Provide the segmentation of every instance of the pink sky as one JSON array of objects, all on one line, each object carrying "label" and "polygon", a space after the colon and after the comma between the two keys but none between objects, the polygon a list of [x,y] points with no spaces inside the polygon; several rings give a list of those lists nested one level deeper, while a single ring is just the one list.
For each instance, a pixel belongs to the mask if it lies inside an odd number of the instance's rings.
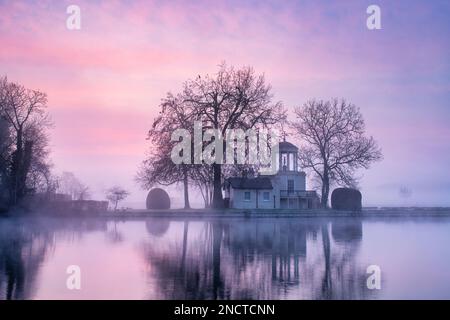
[{"label": "pink sky", "polygon": [[[0,1],[0,73],[31,88],[47,92],[49,99],[49,109],[55,124],[52,134],[52,156],[56,172],[72,171],[90,186],[96,199],[102,197],[103,190],[114,184],[121,184],[134,192],[128,201],[130,206],[142,206],[145,193],[132,180],[148,148],[146,133],[158,109],[159,101],[167,92],[180,90],[183,81],[200,74],[213,73],[221,61],[238,66],[251,65],[272,84],[276,100],[282,100],[289,110],[311,98],[343,97],[360,107],[366,119],[368,132],[376,138],[383,149],[385,159],[366,172],[361,184],[366,205],[450,205],[450,130],[448,124],[450,117],[450,36],[450,4],[445,1],[377,1],[382,11],[382,30],[369,31],[366,27],[366,7],[374,1],[336,1],[333,5],[326,1],[197,1]],[[76,3],[81,9],[81,30],[71,31],[66,28],[66,6]],[[408,185],[414,192],[410,199],[400,199],[398,191],[401,185]]]}]

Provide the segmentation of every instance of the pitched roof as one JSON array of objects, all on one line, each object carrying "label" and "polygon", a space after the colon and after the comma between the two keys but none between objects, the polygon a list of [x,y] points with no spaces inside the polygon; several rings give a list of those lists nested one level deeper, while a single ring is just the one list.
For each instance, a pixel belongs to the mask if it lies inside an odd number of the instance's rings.
[{"label": "pitched roof", "polygon": [[294,151],[294,152],[298,150],[298,148],[293,144],[289,142],[285,141],[281,141],[280,143],[279,141],[279,150],[282,151]]},{"label": "pitched roof", "polygon": [[233,189],[273,189],[270,179],[266,177],[246,178],[233,177],[226,180],[230,183],[230,184]]}]

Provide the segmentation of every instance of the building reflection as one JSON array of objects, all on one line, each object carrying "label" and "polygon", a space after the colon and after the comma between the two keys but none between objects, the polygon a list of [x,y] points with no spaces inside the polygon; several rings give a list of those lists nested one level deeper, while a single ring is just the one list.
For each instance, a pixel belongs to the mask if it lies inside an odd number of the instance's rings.
[{"label": "building reflection", "polygon": [[[129,254],[137,253],[139,257],[138,264],[143,261],[148,292],[147,298],[176,299],[363,299],[372,298],[373,293],[366,289],[366,266],[358,260],[360,247],[363,237],[363,225],[360,219],[258,219],[175,220],[156,218],[129,223],[94,219],[0,219],[0,299],[31,299],[35,297],[37,289],[44,284],[39,280],[41,266],[51,260],[56,244],[77,242],[90,232],[101,232],[87,244],[94,247],[103,241],[122,250],[130,250]],[[105,262],[92,257],[92,263],[100,270]],[[137,241],[128,245],[130,241]]]},{"label": "building reflection", "polygon": [[[369,291],[365,288],[366,280],[365,268],[357,262],[357,255],[362,237],[362,222],[358,220],[319,221],[315,219],[293,220],[274,219],[219,220],[204,222],[175,222],[180,225],[175,232],[181,235],[163,243],[157,241],[145,244],[145,254],[151,270],[149,277],[158,282],[160,298],[175,299],[298,299],[302,298],[319,299],[351,299],[370,298]],[[195,226],[193,232],[189,231],[191,226]]]}]

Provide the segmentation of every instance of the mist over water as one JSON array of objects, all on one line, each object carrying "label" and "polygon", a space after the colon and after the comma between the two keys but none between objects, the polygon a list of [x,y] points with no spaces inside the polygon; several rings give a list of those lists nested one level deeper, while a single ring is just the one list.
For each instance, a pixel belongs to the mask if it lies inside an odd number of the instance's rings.
[{"label": "mist over water", "polygon": [[[450,218],[417,219],[300,218],[282,219],[264,218],[248,219],[238,218],[194,219],[190,220],[161,218],[114,220],[94,218],[79,219],[59,218],[1,218],[0,223],[0,299],[383,299],[450,298],[450,276],[448,272],[450,265]],[[65,272],[69,265],[79,265],[81,272],[81,290],[69,290],[65,284],[69,275]],[[376,264],[381,268],[381,290],[367,289],[367,266]]]}]

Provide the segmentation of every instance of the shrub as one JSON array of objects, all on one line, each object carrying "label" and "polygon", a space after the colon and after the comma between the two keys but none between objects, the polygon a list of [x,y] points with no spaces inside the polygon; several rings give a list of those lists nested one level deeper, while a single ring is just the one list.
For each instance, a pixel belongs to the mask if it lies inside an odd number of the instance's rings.
[{"label": "shrub", "polygon": [[159,188],[155,188],[151,190],[150,191],[146,200],[146,205],[147,209],[170,209],[170,200],[169,196],[165,190]]},{"label": "shrub", "polygon": [[359,190],[348,188],[337,188],[332,192],[331,201],[331,205],[333,209],[338,210],[345,210],[360,211],[362,207],[362,196]]}]

